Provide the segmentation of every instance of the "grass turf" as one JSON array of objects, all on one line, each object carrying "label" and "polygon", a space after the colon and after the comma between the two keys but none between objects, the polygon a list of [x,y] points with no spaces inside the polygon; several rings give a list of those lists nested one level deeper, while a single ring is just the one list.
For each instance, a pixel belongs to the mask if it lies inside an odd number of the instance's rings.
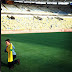
[{"label": "grass turf", "polygon": [[[72,33],[70,32],[58,32],[54,33],[38,33],[22,34],[2,34],[1,37],[1,71],[4,72],[72,72]],[[20,65],[15,65],[13,70],[9,70],[7,66],[7,53],[4,52],[5,46],[6,46],[5,43],[5,39],[6,39],[9,38],[15,47],[15,50],[17,54],[17,58],[15,59],[19,58],[20,60]]]}]

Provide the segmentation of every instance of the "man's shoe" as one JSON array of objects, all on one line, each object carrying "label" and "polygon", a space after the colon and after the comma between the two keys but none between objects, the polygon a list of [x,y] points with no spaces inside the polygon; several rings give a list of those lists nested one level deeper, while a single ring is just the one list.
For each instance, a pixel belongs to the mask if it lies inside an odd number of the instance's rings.
[{"label": "man's shoe", "polygon": [[18,64],[20,64],[20,60],[18,59],[17,58]]}]

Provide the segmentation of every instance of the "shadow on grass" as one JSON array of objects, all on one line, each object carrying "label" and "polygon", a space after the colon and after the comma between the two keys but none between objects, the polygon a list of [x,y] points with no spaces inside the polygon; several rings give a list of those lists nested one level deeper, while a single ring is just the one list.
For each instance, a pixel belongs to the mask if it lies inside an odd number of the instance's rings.
[{"label": "shadow on grass", "polygon": [[9,67],[7,66],[9,65],[1,61],[1,66]]},{"label": "shadow on grass", "polygon": [[72,64],[62,63],[60,61],[59,65],[58,63],[50,63],[52,64],[47,63],[43,65],[40,66],[38,72],[72,72],[72,67],[71,69],[72,65]]},{"label": "shadow on grass", "polygon": [[43,45],[53,47],[65,49],[67,49],[71,51],[72,51],[72,33],[70,32],[59,32],[61,33],[57,32],[59,33],[39,33],[25,34],[10,34],[2,35],[3,38],[5,35],[6,38],[10,38],[12,42],[13,41],[25,43],[29,43]]}]

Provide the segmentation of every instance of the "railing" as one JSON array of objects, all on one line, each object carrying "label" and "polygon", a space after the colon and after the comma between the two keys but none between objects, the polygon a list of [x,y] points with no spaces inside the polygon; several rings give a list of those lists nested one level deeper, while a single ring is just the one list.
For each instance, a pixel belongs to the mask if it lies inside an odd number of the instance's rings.
[{"label": "railing", "polygon": [[38,1],[43,2],[43,1],[50,2],[71,2],[72,0],[11,0],[14,1],[24,1],[22,2],[27,1],[36,1],[34,2]]},{"label": "railing", "polygon": [[72,6],[72,0],[4,0],[7,1],[12,1],[22,3],[30,3],[43,4],[55,4],[62,5],[66,5],[71,4]]},{"label": "railing", "polygon": [[45,1],[48,2],[72,2],[72,0],[4,0],[7,1],[20,1],[18,2],[22,1],[22,2],[26,1],[30,1],[41,2]]}]

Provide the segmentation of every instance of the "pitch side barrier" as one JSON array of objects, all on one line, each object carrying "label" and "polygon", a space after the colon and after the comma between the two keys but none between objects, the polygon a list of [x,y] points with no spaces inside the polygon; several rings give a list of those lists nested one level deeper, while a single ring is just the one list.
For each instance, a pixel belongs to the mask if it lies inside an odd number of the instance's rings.
[{"label": "pitch side barrier", "polygon": [[42,4],[49,4],[62,5],[72,5],[72,0],[10,0],[12,1],[20,3],[29,3]]}]

